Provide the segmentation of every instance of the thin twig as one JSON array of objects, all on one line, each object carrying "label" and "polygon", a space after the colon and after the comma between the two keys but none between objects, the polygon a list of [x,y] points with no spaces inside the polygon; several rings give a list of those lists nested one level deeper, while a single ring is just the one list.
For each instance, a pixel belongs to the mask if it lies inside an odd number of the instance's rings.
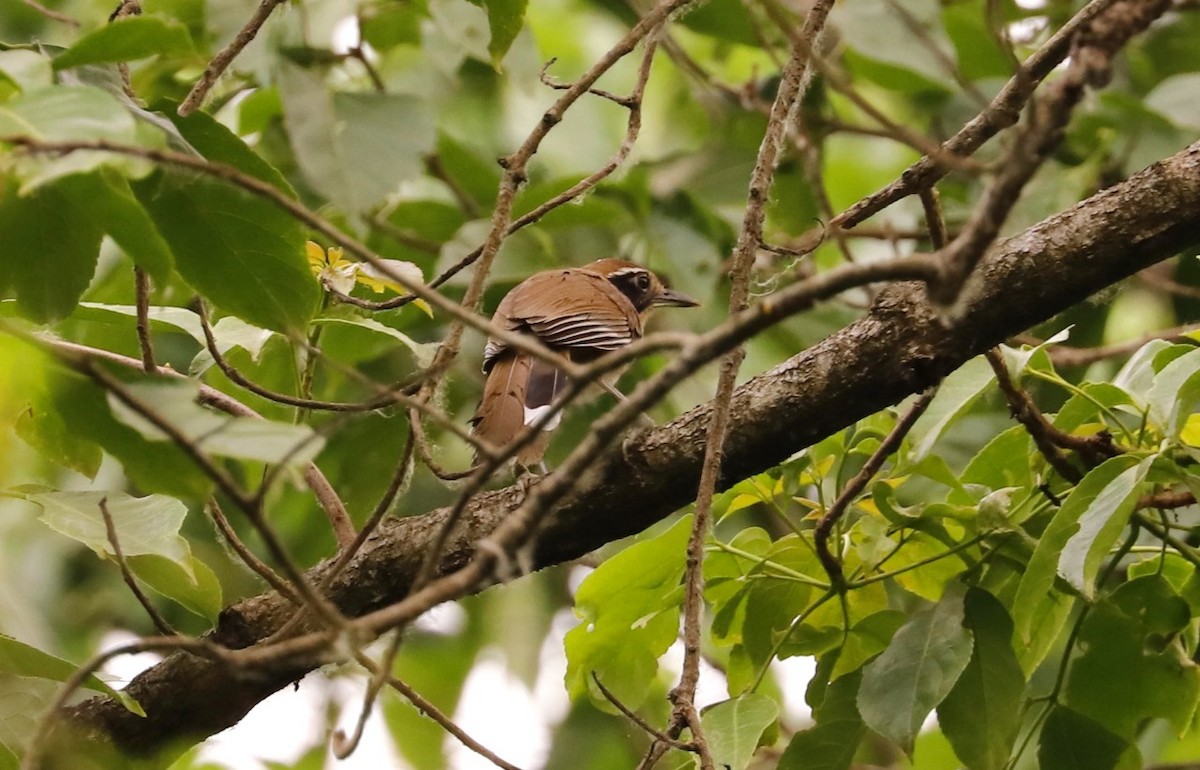
[{"label": "thin twig", "polygon": [[[488,749],[468,734],[433,703],[427,699],[406,682],[384,669],[386,683],[398,692],[424,715],[432,719],[448,733],[457,739],[463,746],[484,758],[503,770],[521,770],[521,768],[506,761]],[[360,652],[355,658],[370,671],[379,666]]]},{"label": "thin twig", "polygon": [[119,540],[114,521],[107,504],[107,497],[103,497],[99,502],[99,508],[105,524],[107,538],[125,583],[130,589],[136,599],[146,612],[157,631],[163,636],[175,636],[176,632],[160,613],[142,590],[127,562]]},{"label": "thin twig", "polygon": [[650,724],[638,714],[623,703],[603,683],[596,672],[592,670],[591,675],[594,682],[605,698],[624,715],[645,732],[656,740],[662,742],[675,749],[695,753],[699,750],[694,742],[685,742],[671,736]]},{"label": "thin twig", "polygon": [[[712,503],[720,472],[733,392],[738,372],[745,357],[745,349],[739,346],[728,353],[722,363],[706,438],[705,451],[695,506],[695,517],[688,543],[684,581],[683,660],[679,682],[668,695],[674,709],[666,734],[677,738],[687,726],[696,745],[701,770],[712,770],[713,761],[695,705],[695,696],[699,678],[703,581],[702,570],[705,543],[711,528]],[[746,206],[730,270],[731,286],[728,311],[731,316],[744,311],[750,302],[750,272],[763,236],[765,208],[788,129],[813,74],[810,58],[834,0],[820,0],[810,8],[799,36],[803,42],[794,41],[789,59],[781,75],[781,80],[750,180]],[[646,755],[645,767],[652,766],[666,745],[655,740]]]},{"label": "thin twig", "polygon": [[68,15],[49,8],[35,0],[22,0],[24,4],[46,17],[50,19],[76,27],[82,26],[79,21]]},{"label": "thin twig", "polygon": [[1060,448],[1069,449],[1080,454],[1091,467],[1106,459],[1120,454],[1122,450],[1115,445],[1110,434],[1106,430],[1090,436],[1077,436],[1061,430],[1048,421],[1027,392],[1017,386],[1013,381],[1001,354],[995,347],[983,353],[997,377],[997,382],[1008,403],[1012,416],[1025,427],[1039,450],[1053,468],[1067,481],[1077,483],[1084,475],[1061,454]]},{"label": "thin twig", "polygon": [[255,37],[276,7],[284,0],[262,0],[248,22],[222,50],[214,57],[177,110],[179,115],[186,117],[199,108],[209,92],[226,69],[241,52]]},{"label": "thin twig", "polygon": [[1063,26],[1040,48],[1027,59],[1021,68],[1005,85],[987,107],[949,139],[940,145],[940,155],[927,155],[904,171],[898,179],[879,191],[857,202],[834,220],[831,225],[849,229],[900,199],[929,186],[944,176],[952,168],[940,164],[944,156],[969,156],[1001,130],[1016,123],[1021,109],[1039,83],[1067,57],[1077,32],[1119,0],[1093,0]]},{"label": "thin twig", "polygon": [[149,277],[142,268],[134,266],[135,280],[136,304],[136,327],[144,372],[151,374],[155,373],[158,368],[155,361],[149,322],[149,302],[150,284]]},{"label": "thin twig", "polygon": [[931,389],[919,396],[902,418],[896,424],[868,459],[856,476],[847,483],[840,494],[821,517],[814,530],[814,547],[834,590],[845,590],[847,583],[838,558],[830,551],[828,542],[834,528],[853,502],[880,469],[889,456],[895,452],[918,418],[924,413],[936,393],[936,389]]}]

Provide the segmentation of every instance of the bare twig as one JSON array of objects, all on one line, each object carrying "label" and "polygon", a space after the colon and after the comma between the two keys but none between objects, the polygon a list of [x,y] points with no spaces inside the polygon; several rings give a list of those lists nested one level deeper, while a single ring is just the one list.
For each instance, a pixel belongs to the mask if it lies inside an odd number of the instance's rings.
[{"label": "bare twig", "polygon": [[33,9],[47,18],[76,27],[81,26],[80,22],[71,16],[49,8],[42,4],[36,0],[22,0],[25,5]]},{"label": "bare twig", "polygon": [[180,116],[186,116],[198,109],[220,76],[240,53],[254,38],[274,10],[284,0],[262,0],[248,22],[235,36],[210,62],[206,69],[177,110]]},{"label": "bare twig", "polygon": [[650,724],[638,714],[623,703],[603,683],[594,670],[591,675],[594,682],[604,697],[617,709],[641,729],[656,740],[676,749],[696,753],[699,749],[694,742],[685,742],[671,736]]},{"label": "bare twig", "polygon": [[110,511],[107,504],[107,496],[99,500],[99,508],[105,524],[107,538],[125,583],[130,589],[136,599],[146,612],[158,632],[165,636],[175,636],[176,632],[150,601],[139,585],[128,564],[119,541],[118,534]]},{"label": "bare twig", "polygon": [[941,155],[928,155],[908,168],[898,179],[883,189],[857,202],[834,220],[831,225],[849,229],[898,200],[930,185],[944,176],[951,168],[941,164],[943,156],[969,156],[1001,130],[1016,123],[1022,107],[1042,80],[1067,57],[1077,32],[1119,0],[1092,0],[1050,38],[1046,43],[1027,59],[1021,68],[1005,85],[987,107],[949,139],[941,143]]},{"label": "bare twig", "polygon": [[[706,448],[695,506],[695,517],[688,543],[684,585],[683,663],[679,682],[669,695],[674,709],[666,733],[676,739],[686,726],[691,732],[702,770],[711,770],[713,762],[695,705],[695,694],[699,679],[704,548],[711,526],[711,509],[720,471],[733,391],[746,352],[739,346],[728,353],[722,363],[706,439]],[[730,269],[731,285],[729,315],[740,313],[748,307],[750,271],[763,237],[765,209],[782,147],[797,107],[812,77],[810,57],[833,4],[832,0],[820,0],[811,7],[785,67],[749,184],[748,199]],[[655,740],[644,757],[642,767],[652,767],[667,745]]]},{"label": "bare twig", "polygon": [[1127,355],[1139,349],[1149,342],[1158,339],[1163,339],[1178,342],[1197,343],[1194,339],[1185,335],[1200,331],[1200,324],[1189,324],[1147,334],[1131,340],[1090,348],[1078,348],[1066,346],[1054,346],[1049,348],[1048,354],[1053,365],[1057,367],[1084,366],[1106,359]]},{"label": "bare twig", "polygon": [[[1064,76],[1053,82],[1046,95],[1032,103],[1028,120],[1018,131],[1011,148],[1001,164],[1001,170],[992,180],[959,236],[942,250],[943,270],[938,280],[928,287],[931,299],[944,306],[956,305],[960,308],[971,299],[964,287],[975,266],[995,239],[1024,187],[1061,139],[1074,108],[1082,98],[1087,87],[1098,87],[1108,82],[1112,58],[1128,40],[1143,30],[1169,7],[1169,0],[1149,0],[1145,2],[1121,2],[1095,18],[1080,34],[1072,49],[1070,64]],[[949,314],[952,318],[956,311],[951,307]]]},{"label": "bare twig", "polygon": [[136,327],[144,372],[152,374],[157,371],[153,349],[148,315],[149,311],[149,300],[150,284],[149,277],[141,267],[135,267],[136,317]]},{"label": "bare twig", "polygon": [[1010,411],[1014,418],[1023,425],[1046,460],[1065,480],[1076,484],[1084,475],[1061,454],[1060,448],[1070,449],[1080,454],[1089,465],[1093,466],[1122,452],[1106,431],[1087,437],[1073,435],[1057,428],[1048,421],[1027,393],[1013,382],[1000,351],[994,348],[983,354],[996,375],[998,384],[1009,405]]},{"label": "bare twig", "polygon": [[[455,737],[464,746],[492,763],[503,770],[522,770],[517,766],[504,760],[469,735],[434,704],[401,679],[384,669],[386,683],[398,692],[423,714],[434,720],[449,734]],[[373,671],[380,667],[360,652],[355,658],[369,670]]]},{"label": "bare twig", "polygon": [[814,530],[814,546],[820,561],[830,579],[832,589],[844,591],[847,585],[839,560],[830,550],[828,542],[834,528],[853,502],[883,465],[887,458],[897,450],[903,439],[931,402],[936,390],[931,389],[920,396],[893,428],[868,459],[857,475],[847,483],[840,494],[821,517]]}]

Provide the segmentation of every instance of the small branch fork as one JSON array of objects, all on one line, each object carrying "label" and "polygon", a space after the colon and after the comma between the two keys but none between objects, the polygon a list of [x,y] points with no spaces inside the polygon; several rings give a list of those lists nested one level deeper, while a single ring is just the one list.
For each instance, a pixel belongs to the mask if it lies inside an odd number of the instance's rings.
[{"label": "small branch fork", "polygon": [[847,584],[840,561],[830,550],[829,539],[835,527],[858,496],[882,467],[884,463],[898,448],[919,417],[926,411],[935,394],[936,390],[929,390],[918,398],[875,450],[856,476],[849,481],[836,499],[818,521],[814,531],[814,546],[818,557],[829,578],[832,590],[845,591]]},{"label": "small branch fork", "polygon": [[1074,435],[1061,430],[1049,422],[1026,391],[1018,387],[1012,379],[1002,355],[998,349],[994,348],[983,354],[996,375],[999,387],[1009,405],[1012,416],[1025,427],[1041,454],[1061,477],[1072,484],[1078,483],[1084,475],[1060,450],[1067,449],[1077,452],[1090,467],[1122,452],[1113,442],[1112,436],[1106,431],[1087,437]]},{"label": "small branch fork", "polygon": [[[702,770],[712,770],[713,761],[695,704],[701,648],[701,617],[703,609],[703,571],[704,546],[711,528],[712,503],[719,477],[725,439],[728,429],[733,390],[746,352],[739,346],[728,353],[722,363],[707,434],[692,531],[688,541],[684,586],[683,643],[684,655],[679,683],[668,695],[674,709],[665,733],[676,740],[685,728],[691,733]],[[765,208],[788,129],[813,75],[809,60],[833,4],[833,0],[819,0],[809,10],[802,30],[781,75],[781,81],[750,180],[747,204],[729,272],[732,284],[729,301],[730,317],[744,311],[749,307],[750,272],[763,237]],[[671,744],[656,738],[638,768],[652,768]]]},{"label": "small branch fork", "polygon": [[[34,338],[169,435],[256,526],[287,578],[275,576],[298,609],[286,628],[266,642],[235,651],[196,641],[163,636],[112,654],[151,648],[183,648],[235,668],[306,665],[338,655],[340,639],[356,646],[389,630],[399,630],[425,610],[493,583],[504,559],[531,545],[546,516],[641,412],[706,363],[726,353],[710,422],[686,577],[684,674],[671,697],[675,705],[670,726],[642,762],[651,767],[669,746],[695,748],[705,769],[713,766],[694,706],[700,611],[700,556],[692,547],[706,536],[713,492],[718,482],[733,382],[741,362],[740,343],[781,320],[845,289],[885,280],[937,281],[943,297],[961,301],[963,286],[1009,210],[1003,195],[1015,197],[1053,144],[1085,85],[1102,83],[1111,54],[1162,11],[1160,0],[1125,13],[1122,24],[1100,25],[1077,43],[1068,72],[1044,100],[1038,100],[1009,157],[1014,162],[997,176],[968,226],[947,247],[942,234],[934,237],[936,252],[865,264],[851,264],[798,281],[751,307],[747,303],[749,267],[763,242],[763,214],[780,148],[811,71],[804,54],[812,49],[833,0],[817,0],[793,46],[751,182],[746,214],[731,268],[730,318],[706,334],[667,341],[652,338],[583,368],[570,363],[525,336],[507,334],[476,314],[490,267],[507,235],[594,186],[626,159],[639,133],[641,101],[660,29],[688,0],[663,0],[575,84],[546,83],[562,93],[518,150],[500,161],[504,169],[487,239],[478,249],[429,285],[407,285],[368,249],[272,187],[228,167],[176,153],[97,142],[49,143],[22,137],[7,139],[28,152],[60,153],[92,149],[133,155],[218,177],[268,199],[316,231],[403,284],[411,294],[390,304],[344,299],[371,308],[393,307],[420,296],[455,320],[413,402],[393,400],[429,416],[440,374],[456,358],[463,329],[468,325],[565,369],[579,391],[600,373],[652,349],[675,346],[680,353],[595,424],[592,431],[555,472],[545,477],[479,546],[465,567],[436,578],[442,552],[469,503],[490,473],[540,428],[533,425],[512,446],[499,450],[483,447],[484,463],[469,480],[406,598],[355,619],[344,618],[322,593],[328,582],[316,587],[292,563],[261,516],[262,496],[245,493],[199,450],[96,363],[103,360],[171,376],[179,374],[155,365],[147,331],[140,361],[41,337]],[[514,199],[540,143],[575,101],[589,92],[630,109],[626,139],[607,165],[525,217],[512,219]],[[946,158],[967,156],[997,131],[1011,123],[1038,83],[1066,55],[1080,30],[1109,10],[1139,5],[1123,0],[1094,0],[1027,62],[996,99],[967,127],[889,188],[836,217],[833,224],[846,229],[907,194],[926,191],[945,172]],[[279,0],[263,0],[251,22],[211,64],[180,110],[184,114],[198,107],[221,73],[263,25]],[[408,475],[414,450],[427,455],[416,420],[390,488],[369,523],[340,554],[333,573],[344,567],[391,505]],[[628,98],[595,89],[597,79],[645,40],[637,87]],[[474,263],[475,269],[461,304],[434,290],[452,274]],[[309,466],[308,480],[327,511],[341,503],[315,466]],[[237,415],[250,411],[238,402],[202,386],[201,399]],[[923,395],[887,439],[897,445],[929,398]],[[393,685],[389,660],[376,665],[375,679]],[[889,455],[881,445],[875,467],[861,479],[856,496]],[[1150,504],[1165,508],[1184,499],[1162,492]],[[318,630],[291,627],[310,614],[322,624]],[[693,743],[677,741],[684,728],[692,729]],[[827,525],[823,545],[828,554],[828,537],[837,517]],[[53,723],[48,718],[38,729],[43,738]],[[139,306],[139,332],[149,316]],[[379,688],[373,684],[364,713]],[[37,750],[26,757],[36,766]]]}]

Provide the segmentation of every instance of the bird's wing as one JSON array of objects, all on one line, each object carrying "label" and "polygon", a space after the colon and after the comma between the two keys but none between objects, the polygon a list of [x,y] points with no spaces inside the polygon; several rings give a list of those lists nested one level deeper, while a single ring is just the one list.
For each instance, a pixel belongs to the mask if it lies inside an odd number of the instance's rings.
[{"label": "bird's wing", "polygon": [[[597,273],[578,268],[536,274],[516,287],[501,301],[493,320],[509,330],[531,332],[550,348],[578,348],[606,351],[615,350],[631,343],[642,335],[641,319],[631,302],[605,278]],[[484,370],[508,347],[501,340],[489,339],[484,355]]]}]

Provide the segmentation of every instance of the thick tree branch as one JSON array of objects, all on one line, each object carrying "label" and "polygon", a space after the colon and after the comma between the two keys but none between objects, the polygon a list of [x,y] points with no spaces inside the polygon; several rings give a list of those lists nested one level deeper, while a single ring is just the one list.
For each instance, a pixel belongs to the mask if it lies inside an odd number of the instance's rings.
[{"label": "thick tree branch", "polygon": [[[953,326],[945,328],[917,285],[900,285],[883,292],[868,316],[735,390],[719,487],[773,466],[801,448],[933,384],[973,356],[1200,240],[1200,142],[1188,149],[996,246],[977,265],[980,287]],[[691,500],[697,487],[711,407],[704,404],[665,426],[631,435],[584,476],[540,530],[533,562],[544,567],[577,558],[602,544],[639,531]],[[242,669],[178,652],[137,678],[128,689],[148,713],[140,718],[107,698],[97,698],[69,709],[61,723],[84,729],[86,738],[109,737],[130,753],[148,754],[182,741],[195,741],[235,723],[257,702],[310,671],[315,664],[279,658],[274,666]],[[330,598],[343,614],[355,618],[406,597],[429,543],[443,525],[446,509],[385,522],[328,588]],[[249,647],[281,627],[294,613],[293,604],[270,592],[227,607],[209,640],[235,650]],[[438,569],[445,575],[472,559],[476,542],[495,531],[519,499],[520,491],[511,487],[474,498]],[[311,583],[323,585],[332,565],[323,562],[308,573]]]}]

